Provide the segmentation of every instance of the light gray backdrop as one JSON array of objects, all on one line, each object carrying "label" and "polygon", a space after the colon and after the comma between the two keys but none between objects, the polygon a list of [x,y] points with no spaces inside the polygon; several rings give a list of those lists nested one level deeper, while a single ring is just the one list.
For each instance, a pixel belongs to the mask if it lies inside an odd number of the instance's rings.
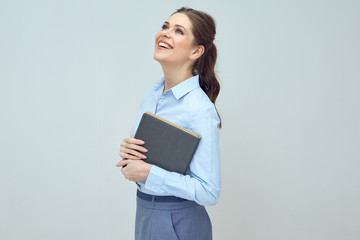
[{"label": "light gray backdrop", "polygon": [[0,239],[9,240],[72,240],[85,239],[90,240],[133,239],[135,200],[135,184],[127,181],[115,165],[119,160],[119,145],[124,137],[128,136],[145,89],[162,76],[160,65],[152,59],[155,34],[172,12],[183,5],[206,11],[217,20],[218,74],[223,87],[217,105],[223,121],[221,133],[222,189],[219,204],[208,209],[212,219],[215,239],[268,240],[360,240],[360,131],[359,94],[360,66],[359,1],[340,0],[272,1],[106,1],[94,0],[50,1],[0,0],[0,127]]}]

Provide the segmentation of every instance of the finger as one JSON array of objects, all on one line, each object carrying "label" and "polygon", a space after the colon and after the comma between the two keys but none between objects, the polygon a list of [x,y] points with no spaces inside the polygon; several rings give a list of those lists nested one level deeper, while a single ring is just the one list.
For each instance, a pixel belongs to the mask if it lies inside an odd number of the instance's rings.
[{"label": "finger", "polygon": [[124,141],[124,142],[121,143],[120,147],[128,148],[137,150],[143,152],[147,152],[147,149],[142,146],[140,146],[134,143]]},{"label": "finger", "polygon": [[124,166],[121,170],[121,171],[125,178],[127,178],[125,174],[126,174],[125,171],[127,168],[125,167]]},{"label": "finger", "polygon": [[126,146],[123,146],[131,149],[134,149],[142,152],[146,152],[148,151],[145,147],[134,144],[131,144],[127,143]]},{"label": "finger", "polygon": [[143,158],[141,157],[135,156],[131,154],[121,151],[120,152],[119,154],[122,159],[126,159],[139,160]]},{"label": "finger", "polygon": [[122,160],[117,164],[115,165],[118,167],[119,167],[127,165],[129,161],[127,160]]},{"label": "finger", "polygon": [[128,138],[130,137],[124,139],[124,140],[126,143],[139,145],[143,145],[145,142],[142,140],[134,138]]},{"label": "finger", "polygon": [[120,148],[126,148],[133,149],[137,150],[141,152],[145,152],[149,151],[145,148],[136,144],[135,144],[128,142],[127,142],[124,140],[125,141],[120,144]]},{"label": "finger", "polygon": [[[127,158],[129,154],[130,155],[133,157],[135,157],[142,158],[146,156],[141,153],[137,151],[127,148],[121,148],[120,151],[120,156],[124,157],[122,158]],[[122,156],[126,154],[127,154],[126,156]]]},{"label": "finger", "polygon": [[145,155],[140,153],[140,152],[133,150],[130,149],[128,152],[128,154],[138,157],[142,159],[144,159],[147,157]]},{"label": "finger", "polygon": [[147,157],[143,154],[135,150],[129,148],[123,147],[120,150],[120,152],[127,154],[128,154],[141,158],[145,158]]},{"label": "finger", "polygon": [[123,159],[127,159],[138,160],[143,159],[141,158],[127,153],[121,152],[120,151],[120,155]]}]

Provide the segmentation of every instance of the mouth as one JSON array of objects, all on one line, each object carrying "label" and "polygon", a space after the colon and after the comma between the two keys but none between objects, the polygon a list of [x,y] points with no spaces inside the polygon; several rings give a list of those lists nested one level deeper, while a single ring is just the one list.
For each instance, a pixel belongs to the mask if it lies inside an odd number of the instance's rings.
[{"label": "mouth", "polygon": [[165,42],[161,41],[158,43],[158,47],[165,49],[173,49],[173,47],[169,44]]}]

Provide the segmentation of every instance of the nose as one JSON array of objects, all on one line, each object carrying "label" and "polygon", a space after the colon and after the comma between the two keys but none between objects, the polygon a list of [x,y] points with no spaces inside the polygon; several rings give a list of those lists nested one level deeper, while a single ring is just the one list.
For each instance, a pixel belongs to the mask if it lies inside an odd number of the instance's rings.
[{"label": "nose", "polygon": [[170,36],[170,34],[169,29],[165,29],[164,31],[163,29],[163,36],[167,38],[171,37]]}]

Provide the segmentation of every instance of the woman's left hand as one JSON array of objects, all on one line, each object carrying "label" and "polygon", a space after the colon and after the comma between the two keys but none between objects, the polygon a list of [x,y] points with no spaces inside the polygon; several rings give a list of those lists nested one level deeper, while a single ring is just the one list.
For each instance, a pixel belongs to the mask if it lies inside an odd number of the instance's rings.
[{"label": "woman's left hand", "polygon": [[152,166],[152,164],[147,163],[142,160],[122,160],[115,166],[120,167],[124,166],[123,167],[121,171],[127,180],[137,182],[142,181],[147,179],[149,173]]}]

